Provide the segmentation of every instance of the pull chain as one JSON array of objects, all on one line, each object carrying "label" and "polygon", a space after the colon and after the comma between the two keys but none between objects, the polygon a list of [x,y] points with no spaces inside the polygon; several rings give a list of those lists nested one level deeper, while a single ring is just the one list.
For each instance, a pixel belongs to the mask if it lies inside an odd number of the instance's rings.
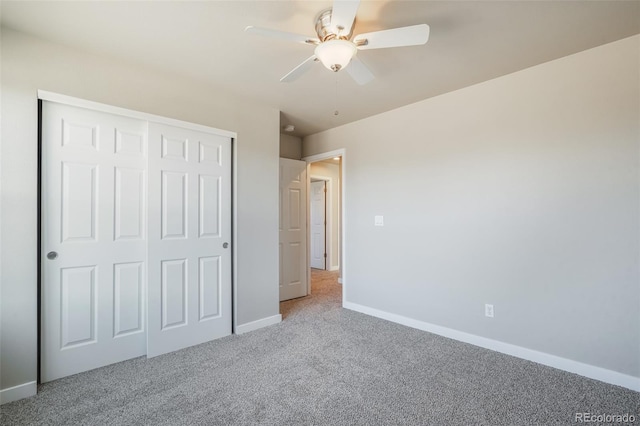
[{"label": "pull chain", "polygon": [[338,73],[335,73],[335,93],[334,104],[335,108],[334,112],[334,116],[338,116],[339,115],[338,106]]}]

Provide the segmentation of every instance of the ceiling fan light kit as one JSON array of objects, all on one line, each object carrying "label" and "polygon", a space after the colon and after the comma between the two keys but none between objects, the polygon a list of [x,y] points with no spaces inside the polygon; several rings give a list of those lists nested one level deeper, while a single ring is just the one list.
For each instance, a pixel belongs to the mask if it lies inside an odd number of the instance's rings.
[{"label": "ceiling fan light kit", "polygon": [[361,60],[356,57],[358,50],[365,50],[396,47],[421,45],[427,43],[429,36],[429,25],[422,24],[361,34],[352,39],[357,10],[361,0],[334,0],[333,8],[321,11],[316,17],[315,24],[317,39],[298,34],[249,26],[244,29],[247,32],[316,46],[314,54],[308,58],[282,78],[280,82],[289,82],[294,81],[310,69],[313,63],[320,61],[330,71],[337,72],[350,66],[347,70],[348,74],[360,85],[370,82],[374,77],[370,70]]},{"label": "ceiling fan light kit", "polygon": [[352,58],[356,55],[357,51],[355,44],[347,40],[333,39],[319,44],[315,49],[315,55],[326,68],[335,72],[337,72],[346,67],[350,62]]}]

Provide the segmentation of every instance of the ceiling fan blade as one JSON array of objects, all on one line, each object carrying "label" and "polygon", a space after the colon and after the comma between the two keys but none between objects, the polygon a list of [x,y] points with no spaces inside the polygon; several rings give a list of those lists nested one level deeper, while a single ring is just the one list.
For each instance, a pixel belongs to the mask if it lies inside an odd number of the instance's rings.
[{"label": "ceiling fan blade", "polygon": [[313,55],[307,59],[296,67],[283,77],[280,80],[280,82],[291,82],[296,80],[311,68],[315,62],[317,56]]},{"label": "ceiling fan blade", "polygon": [[334,0],[331,17],[331,28],[340,30],[339,31],[338,35],[343,35],[347,36],[351,31],[360,2],[360,0]]},{"label": "ceiling fan blade", "polygon": [[257,27],[251,26],[247,26],[244,31],[248,33],[291,41],[297,42],[305,44],[316,45],[321,42],[316,38],[294,33],[287,32]]},{"label": "ceiling fan blade", "polygon": [[354,56],[349,65],[345,69],[349,75],[353,78],[356,83],[360,85],[364,85],[373,80],[374,76],[370,70],[361,60]]},{"label": "ceiling fan blade", "polygon": [[386,48],[394,47],[411,46],[424,44],[428,41],[429,35],[429,27],[426,23],[417,25],[361,34],[356,36],[353,41],[360,50]]}]

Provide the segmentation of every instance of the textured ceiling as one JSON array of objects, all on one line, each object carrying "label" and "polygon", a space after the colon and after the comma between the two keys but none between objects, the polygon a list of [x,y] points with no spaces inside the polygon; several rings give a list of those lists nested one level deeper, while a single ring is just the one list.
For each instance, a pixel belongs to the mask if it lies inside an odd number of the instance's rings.
[{"label": "textured ceiling", "polygon": [[283,125],[295,124],[295,135],[304,136],[587,49],[640,33],[640,1],[362,1],[358,13],[354,34],[421,23],[430,24],[430,41],[424,46],[362,51],[358,56],[375,74],[376,80],[364,86],[357,85],[343,72],[334,74],[317,64],[309,72],[293,83],[279,83],[280,78],[313,53],[313,47],[244,33],[244,27],[251,25],[314,36],[314,19],[318,12],[331,6],[331,1],[89,1],[64,2],[8,1],[1,2],[1,25],[55,42],[182,75],[280,109]]}]

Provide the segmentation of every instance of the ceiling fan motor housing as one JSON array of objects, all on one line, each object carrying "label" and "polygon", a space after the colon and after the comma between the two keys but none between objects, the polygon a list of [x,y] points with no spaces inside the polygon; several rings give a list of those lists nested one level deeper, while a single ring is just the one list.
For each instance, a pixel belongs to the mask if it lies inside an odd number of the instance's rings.
[{"label": "ceiling fan motor housing", "polygon": [[342,34],[341,32],[344,28],[331,28],[332,9],[330,8],[320,12],[316,19],[316,23],[315,27],[317,35],[321,42],[335,39],[350,40],[353,34],[353,29],[355,26],[355,20],[348,34]]}]

